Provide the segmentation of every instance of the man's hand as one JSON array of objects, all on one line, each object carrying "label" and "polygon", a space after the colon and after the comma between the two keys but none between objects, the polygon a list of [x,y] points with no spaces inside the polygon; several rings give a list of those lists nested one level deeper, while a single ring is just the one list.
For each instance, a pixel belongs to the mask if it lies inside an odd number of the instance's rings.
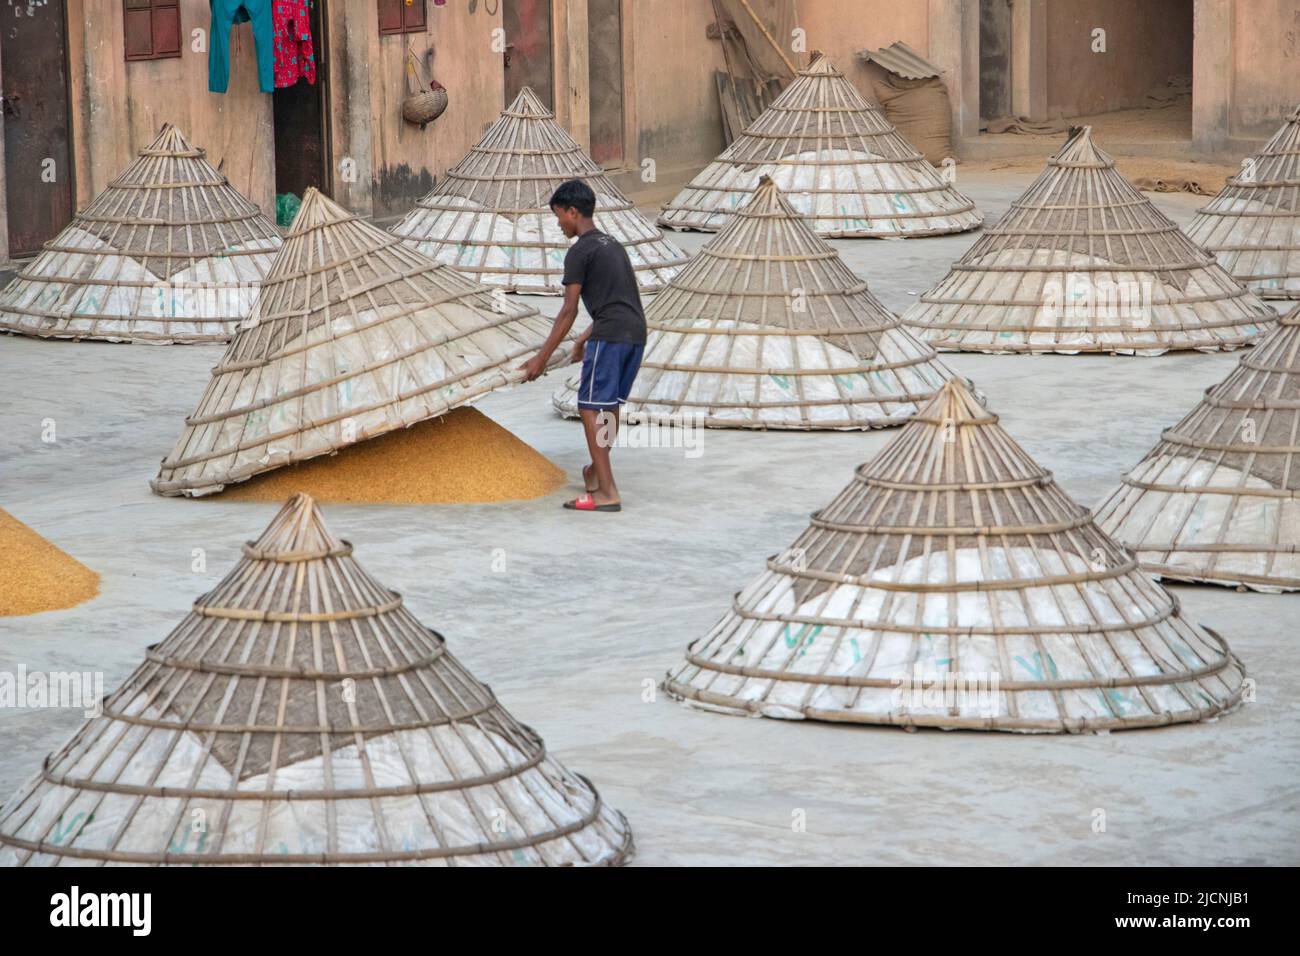
[{"label": "man's hand", "polygon": [[571,352],[571,364],[580,364],[583,362],[585,353],[585,338],[576,341]]},{"label": "man's hand", "polygon": [[529,382],[533,381],[541,376],[545,370],[546,362],[542,354],[539,352],[518,368],[525,373],[524,377],[524,381]]}]

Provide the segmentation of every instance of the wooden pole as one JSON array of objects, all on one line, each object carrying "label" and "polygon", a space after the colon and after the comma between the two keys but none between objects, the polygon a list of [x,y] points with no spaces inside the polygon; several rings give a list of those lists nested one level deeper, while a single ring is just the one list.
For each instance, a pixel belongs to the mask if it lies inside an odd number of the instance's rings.
[{"label": "wooden pole", "polygon": [[748,14],[754,21],[773,48],[782,59],[793,76],[798,75],[798,70],[772,35],[767,27],[754,11],[747,0],[738,0]]}]

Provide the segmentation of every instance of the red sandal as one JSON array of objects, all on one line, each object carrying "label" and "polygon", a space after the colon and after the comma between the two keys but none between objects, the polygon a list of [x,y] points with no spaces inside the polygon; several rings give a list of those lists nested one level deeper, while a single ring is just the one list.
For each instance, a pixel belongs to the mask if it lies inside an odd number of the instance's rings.
[{"label": "red sandal", "polygon": [[571,510],[594,512],[621,512],[621,503],[602,504],[596,504],[591,494],[587,493],[573,500],[564,503],[563,508]]}]

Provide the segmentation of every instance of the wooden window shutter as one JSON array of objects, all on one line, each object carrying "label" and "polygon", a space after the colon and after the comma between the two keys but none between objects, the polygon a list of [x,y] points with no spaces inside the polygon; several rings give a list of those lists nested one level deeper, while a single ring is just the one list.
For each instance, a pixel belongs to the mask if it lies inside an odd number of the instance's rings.
[{"label": "wooden window shutter", "polygon": [[403,0],[378,0],[379,20],[379,29],[381,34],[390,34],[402,32],[403,16]]},{"label": "wooden window shutter", "polygon": [[126,60],[152,58],[152,0],[125,0],[125,50]]},{"label": "wooden window shutter", "polygon": [[159,57],[179,56],[181,47],[180,12],[178,3],[167,4],[155,2],[153,10],[153,33],[154,55]]},{"label": "wooden window shutter", "polygon": [[426,0],[378,0],[379,18],[379,31],[381,35],[388,35],[412,32],[423,32],[426,27]]},{"label": "wooden window shutter", "polygon": [[179,0],[124,0],[124,51],[126,60],[142,60],[181,56],[181,28]]},{"label": "wooden window shutter", "polygon": [[409,4],[403,2],[404,20],[404,32],[423,32],[426,26],[426,0],[414,0]]}]

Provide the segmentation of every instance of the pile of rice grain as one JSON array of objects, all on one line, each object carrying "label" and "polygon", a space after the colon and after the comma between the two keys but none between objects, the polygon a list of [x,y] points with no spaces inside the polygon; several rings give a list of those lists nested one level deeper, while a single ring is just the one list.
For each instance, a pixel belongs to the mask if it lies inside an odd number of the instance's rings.
[{"label": "pile of rice grain", "polygon": [[280,468],[230,486],[219,497],[223,499],[278,502],[300,490],[323,502],[423,504],[479,503],[536,498],[552,493],[566,482],[566,474],[541,454],[474,408],[463,406],[440,417],[351,445],[335,455],[323,456]]},{"label": "pile of rice grain", "polygon": [[95,596],[99,589],[99,576],[0,508],[0,553],[5,557],[0,563],[0,616],[19,616],[72,607]]}]

